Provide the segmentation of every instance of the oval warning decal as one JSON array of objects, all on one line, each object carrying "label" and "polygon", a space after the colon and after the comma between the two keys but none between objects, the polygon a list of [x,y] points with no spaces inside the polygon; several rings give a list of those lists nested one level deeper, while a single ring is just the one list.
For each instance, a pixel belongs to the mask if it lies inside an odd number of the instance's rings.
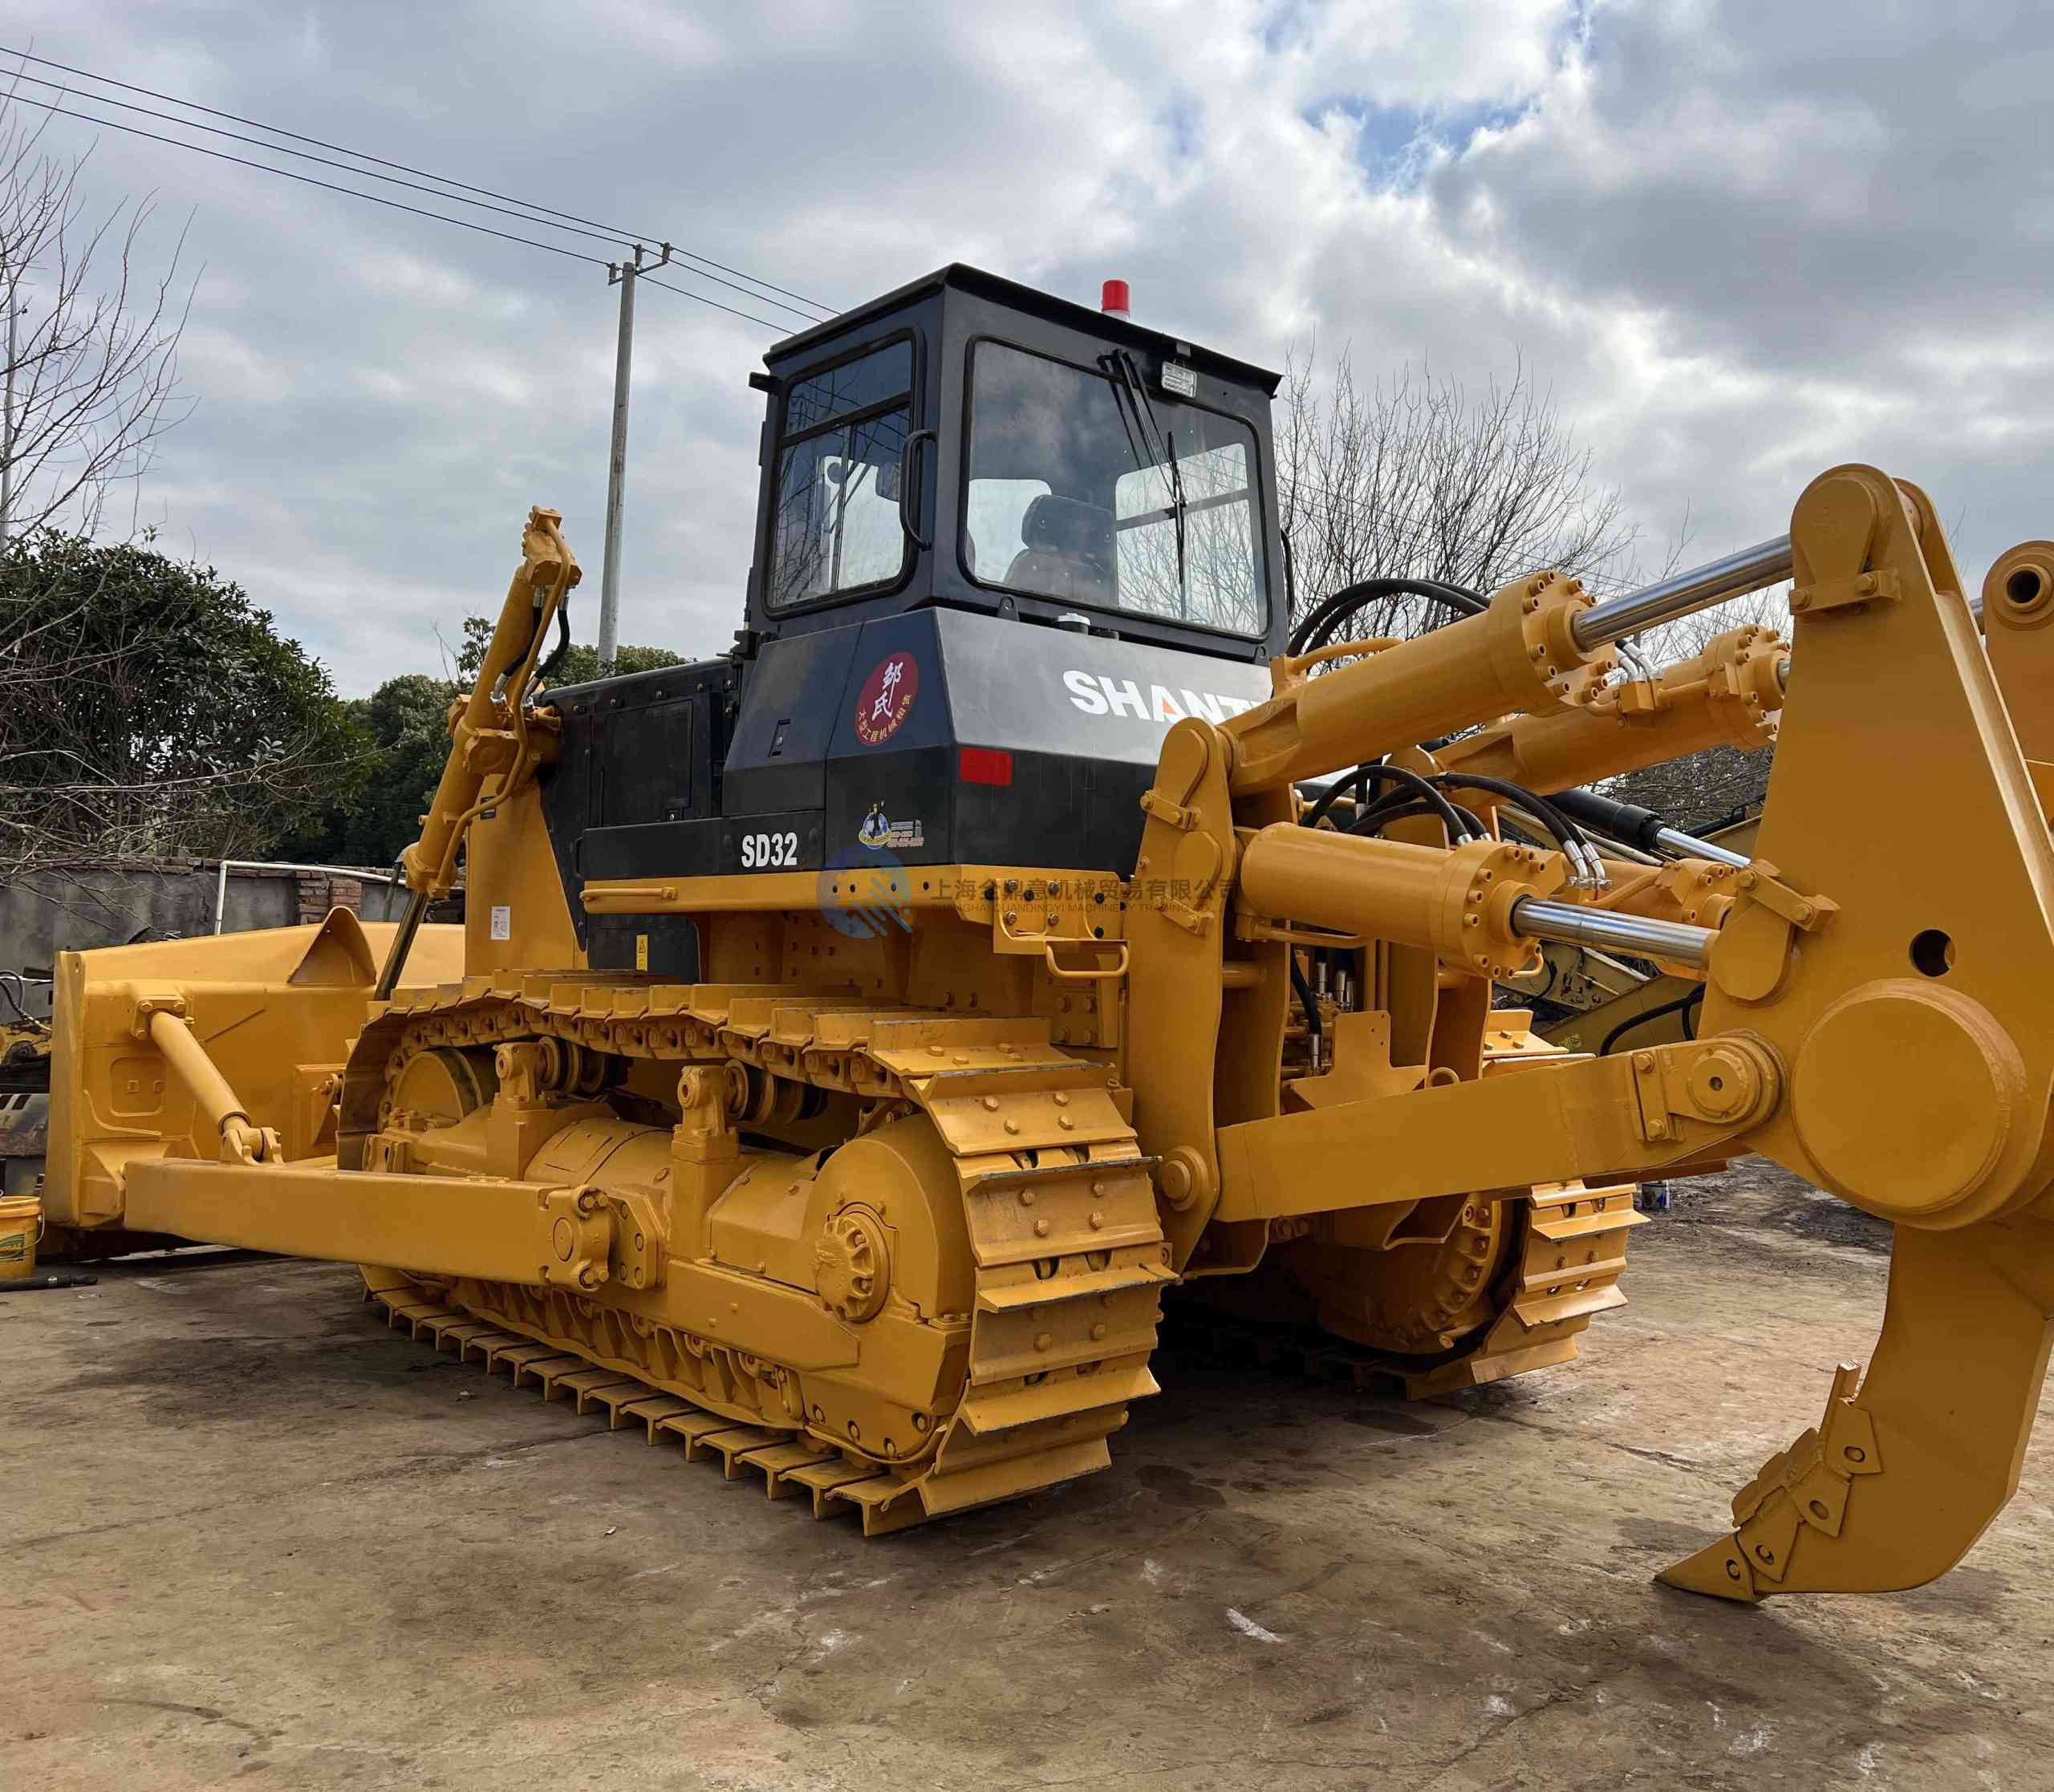
[{"label": "oval warning decal", "polygon": [[856,735],[865,745],[879,745],[895,734],[911,711],[917,692],[919,679],[917,661],[911,652],[899,652],[888,656],[873,670],[859,692],[854,720]]}]

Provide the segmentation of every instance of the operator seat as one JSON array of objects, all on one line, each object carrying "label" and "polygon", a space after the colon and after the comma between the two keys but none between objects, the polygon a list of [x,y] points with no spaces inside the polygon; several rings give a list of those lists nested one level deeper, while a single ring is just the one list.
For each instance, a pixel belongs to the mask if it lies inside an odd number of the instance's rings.
[{"label": "operator seat", "polygon": [[1004,582],[1007,586],[1061,599],[1110,606],[1118,602],[1114,570],[1114,517],[1110,511],[1084,501],[1051,494],[1037,496],[1027,507],[1020,527],[1023,548],[1014,557]]}]

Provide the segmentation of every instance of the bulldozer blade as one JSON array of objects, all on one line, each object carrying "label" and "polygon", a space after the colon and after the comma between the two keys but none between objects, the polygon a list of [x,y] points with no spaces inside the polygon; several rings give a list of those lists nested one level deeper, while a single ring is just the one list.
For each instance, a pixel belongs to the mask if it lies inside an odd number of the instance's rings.
[{"label": "bulldozer blade", "polygon": [[1821,1422],[1768,1462],[1733,1501],[1735,1531],[1660,1573],[1658,1580],[1685,1590],[1750,1603],[1786,1591],[1897,1591],[1929,1583],[1959,1562],[2016,1490],[2054,1336],[2054,1226],[2031,1214],[1946,1231],[1900,1226],[1895,1235],[1883,1328],[1865,1380],[1845,1365],[1836,1374]]}]

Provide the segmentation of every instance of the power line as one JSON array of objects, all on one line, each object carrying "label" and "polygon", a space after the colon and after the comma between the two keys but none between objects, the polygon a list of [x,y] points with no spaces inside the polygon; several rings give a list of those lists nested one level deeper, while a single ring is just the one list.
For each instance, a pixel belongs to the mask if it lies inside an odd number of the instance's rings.
[{"label": "power line", "polygon": [[59,116],[111,128],[263,172],[508,241],[530,246],[601,268],[609,265],[599,257],[388,198],[166,136],[116,120],[70,111],[51,103],[18,95],[9,96],[13,103],[30,104]]},{"label": "power line", "polygon": [[638,283],[656,286],[679,294],[696,299],[704,303],[773,330],[789,332],[789,326],[773,321],[763,319],[684,289],[652,278],[647,273],[637,272],[634,276]]},{"label": "power line", "polygon": [[[654,233],[637,233],[603,225],[594,220],[444,176],[407,164],[300,133],[111,77],[108,77],[26,52],[0,46],[0,55],[15,57],[103,84],[140,94],[189,110],[203,113],[298,141],[313,144],[362,161],[396,169],[437,183],[441,188],[461,189],[440,195],[457,203],[470,205],[477,201],[461,198],[461,193],[477,193],[522,208],[527,213],[540,214],[531,221],[541,224],[544,216],[567,221],[570,224],[587,226],[603,233],[607,240],[620,240],[627,242],[664,241]],[[764,290],[764,293],[749,295],[761,298],[772,293],[779,294],[832,316],[839,308],[827,303],[810,298],[729,266],[672,244],[673,253],[686,259],[729,274]],[[284,145],[262,145],[294,154],[302,152],[285,148]],[[366,169],[353,170],[375,178],[386,178]],[[102,103],[119,105],[125,103],[104,99]],[[40,83],[49,87],[57,84],[44,81]],[[98,98],[102,96],[83,95],[82,98]],[[196,128],[206,129],[209,127],[194,125]]]},{"label": "power line", "polygon": [[[104,95],[80,92],[66,85],[25,73],[14,78],[39,84],[71,99],[118,107],[163,121],[278,153],[290,154],[331,168],[373,179],[532,223],[542,221],[524,211],[462,199],[436,186],[401,180],[345,162],[286,147]],[[618,241],[624,247],[633,247],[631,240],[567,225],[546,226],[609,243]]]},{"label": "power line", "polygon": [[[116,120],[76,111],[26,95],[13,95],[12,101],[34,106],[59,116],[116,130],[378,205],[603,268],[613,266],[599,257],[329,181],[290,169],[237,156]],[[687,289],[653,281],[665,290],[776,332],[789,333],[788,325],[757,316]]]},{"label": "power line", "polygon": [[[542,221],[530,216],[528,213],[479,201],[462,199],[437,187],[408,180],[340,161],[261,140],[96,94],[82,94],[43,78],[25,74],[16,76],[70,97],[118,107],[192,130],[201,131],[247,145],[265,148],[274,152],[290,154],[327,167],[357,174],[359,177],[373,178],[412,190],[529,222]],[[696,275],[749,297],[788,311],[809,325],[818,321],[810,314],[730,281],[692,269]],[[616,238],[575,225],[550,225],[545,227],[610,243],[618,241],[622,248],[636,247],[631,238]],[[767,327],[781,328],[777,324],[769,323]],[[682,293],[685,289],[671,289]]]}]

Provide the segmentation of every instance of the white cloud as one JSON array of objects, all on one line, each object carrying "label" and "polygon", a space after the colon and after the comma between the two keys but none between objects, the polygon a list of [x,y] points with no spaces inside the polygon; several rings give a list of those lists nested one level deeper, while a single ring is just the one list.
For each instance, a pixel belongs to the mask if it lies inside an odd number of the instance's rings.
[{"label": "white cloud", "polygon": [[[957,257],[1089,301],[1108,274],[1133,282],[1139,315],[1248,359],[1277,364],[1292,341],[1351,339],[1365,372],[1414,359],[1476,379],[1524,359],[1658,539],[1689,509],[1706,553],[1774,532],[1811,472],[1857,457],[1919,480],[1966,529],[1971,575],[2011,541],[2049,532],[2037,459],[2054,391],[2054,334],[2042,322],[2054,178],[2039,146],[2054,24],[2019,6],[1862,9],[1633,0],[1164,0],[1117,6],[1054,0],[1027,9],[879,2],[688,8],[630,0],[564,12],[535,0],[447,6],[177,0],[154,6],[27,0],[12,33],[51,55],[690,246],[814,297],[850,304]],[[164,238],[191,212],[190,256],[206,264],[185,361],[200,410],[164,443],[142,510],[235,578],[329,659],[348,690],[438,659],[436,639],[496,600],[527,505],[556,504],[587,564],[599,561],[615,306],[602,270],[108,132],[87,181],[102,204],[154,189]],[[646,288],[639,314],[623,634],[712,653],[737,624],[750,551],[759,399],[744,381],[773,333]],[[709,285],[707,294],[790,323],[787,315]]]}]

